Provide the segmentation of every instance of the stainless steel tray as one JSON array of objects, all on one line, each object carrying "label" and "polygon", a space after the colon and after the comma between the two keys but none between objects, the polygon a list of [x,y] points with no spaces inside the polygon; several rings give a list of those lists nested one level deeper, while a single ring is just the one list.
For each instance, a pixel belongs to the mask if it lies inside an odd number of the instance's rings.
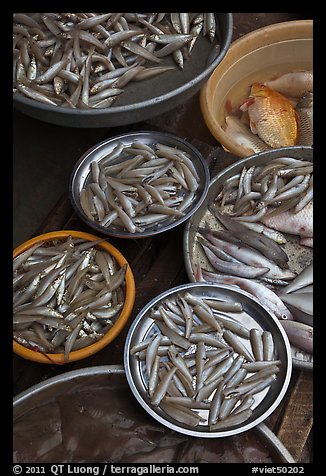
[{"label": "stainless steel tray", "polygon": [[[104,365],[79,369],[63,373],[55,377],[46,380],[33,386],[16,396],[13,400],[13,414],[15,418],[27,411],[31,405],[34,407],[57,395],[68,385],[78,385],[83,382],[91,387],[93,381],[97,386],[99,383],[98,378],[109,379],[111,374],[125,375],[124,367],[121,365]],[[260,424],[253,430],[258,434],[262,441],[270,450],[273,455],[273,461],[280,463],[293,463],[295,462],[290,454],[283,444],[265,424]]]},{"label": "stainless steel tray", "polygon": [[[69,189],[69,193],[72,204],[76,212],[82,220],[98,232],[108,235],[123,238],[142,238],[154,235],[168,230],[184,222],[196,211],[203,201],[207,192],[210,178],[207,164],[199,151],[189,143],[181,138],[168,133],[155,131],[140,131],[122,134],[115,136],[96,145],[84,153],[75,166],[71,175]],[[130,146],[132,143],[137,141],[152,146],[156,143],[161,143],[167,146],[179,148],[189,154],[199,177],[199,186],[195,193],[194,199],[191,205],[185,210],[185,215],[180,218],[169,217],[165,220],[151,226],[147,226],[143,232],[130,233],[113,225],[105,227],[87,217],[83,211],[80,204],[80,192],[90,179],[90,163],[93,161],[99,161],[108,154],[121,142],[126,146]],[[112,159],[112,164],[114,164],[127,159],[125,158]]]},{"label": "stainless steel tray", "polygon": [[[288,339],[281,325],[267,310],[244,291],[235,289],[231,286],[200,283],[188,283],[168,290],[158,296],[147,304],[136,317],[130,329],[125,342],[124,361],[126,376],[131,389],[137,400],[150,415],[164,425],[183,434],[200,437],[212,438],[230,436],[251,429],[267,418],[280,403],[286,391],[291,377],[292,365],[290,346]],[[147,339],[157,331],[160,332],[154,320],[149,315],[151,309],[156,305],[162,302],[168,297],[187,291],[197,297],[241,302],[243,309],[242,313],[228,313],[229,317],[239,322],[249,329],[254,327],[260,330],[268,330],[272,333],[275,345],[275,359],[279,359],[282,363],[276,381],[268,388],[256,394],[253,413],[249,420],[232,428],[219,431],[209,431],[207,421],[207,410],[200,410],[199,413],[206,421],[194,428],[178,422],[164,412],[162,408],[151,405],[147,389],[147,377],[145,363],[136,356],[130,354],[130,350],[134,345]],[[248,340],[240,338],[245,347],[251,348]]]},{"label": "stainless steel tray", "polygon": [[[311,147],[299,146],[293,146],[269,151],[253,155],[236,162],[222,171],[212,179],[205,199],[201,205],[188,221],[185,227],[183,239],[183,248],[185,265],[188,277],[191,282],[197,282],[193,270],[193,263],[199,263],[210,270],[208,262],[197,242],[197,228],[207,223],[214,228],[218,227],[217,221],[208,210],[208,204],[212,202],[221,190],[225,180],[242,170],[245,165],[248,168],[254,165],[260,165],[265,164],[277,157],[288,156],[305,160],[313,161],[313,150]],[[310,264],[313,258],[313,250],[309,248],[299,245],[299,238],[293,235],[286,234],[287,242],[284,247],[285,252],[289,255],[289,268],[299,274],[304,268]],[[313,370],[313,358],[307,354],[298,353],[298,349],[292,347],[293,365],[298,368],[309,370]]]}]

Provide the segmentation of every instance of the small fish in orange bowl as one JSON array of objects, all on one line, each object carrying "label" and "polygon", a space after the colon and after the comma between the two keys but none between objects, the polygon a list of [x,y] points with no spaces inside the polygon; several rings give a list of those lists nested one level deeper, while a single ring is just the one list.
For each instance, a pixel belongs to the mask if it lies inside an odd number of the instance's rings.
[{"label": "small fish in orange bowl", "polygon": [[313,20],[302,20],[277,23],[251,32],[232,43],[226,56],[216,68],[201,90],[200,97],[201,110],[207,127],[223,148],[240,157],[247,157],[251,155],[276,148],[296,146],[313,146]]},{"label": "small fish in orange bowl", "polygon": [[135,297],[135,284],[133,274],[129,264],[119,250],[103,239],[91,234],[72,230],[64,230],[42,234],[31,239],[16,248],[13,255],[13,349],[15,353],[26,359],[45,364],[65,364],[88,357],[101,350],[115,339],[127,323],[133,308]]}]

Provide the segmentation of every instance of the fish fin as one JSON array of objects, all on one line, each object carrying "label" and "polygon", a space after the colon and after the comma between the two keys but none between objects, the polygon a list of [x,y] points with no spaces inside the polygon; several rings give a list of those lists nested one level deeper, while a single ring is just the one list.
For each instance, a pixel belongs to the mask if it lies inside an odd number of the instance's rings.
[{"label": "fish fin", "polygon": [[255,102],[255,98],[250,97],[247,99],[241,104],[240,109],[240,110],[244,112],[247,111],[250,106],[251,105]]},{"label": "fish fin", "polygon": [[250,129],[252,133],[257,135],[258,134],[258,130],[254,121],[250,120]]},{"label": "fish fin", "polygon": [[287,96],[287,98],[295,109],[296,105],[297,106],[299,101],[297,100],[299,99],[291,96]]},{"label": "fish fin", "polygon": [[242,123],[247,126],[249,127],[249,121],[250,123],[249,115],[247,111],[244,111],[241,116],[240,119],[241,123]]},{"label": "fish fin", "polygon": [[297,132],[295,140],[295,144],[298,144],[300,139],[300,117],[297,111],[297,110],[294,109],[295,118],[297,125]]},{"label": "fish fin", "polygon": [[299,242],[300,245],[309,247],[313,248],[313,237],[302,237]]}]

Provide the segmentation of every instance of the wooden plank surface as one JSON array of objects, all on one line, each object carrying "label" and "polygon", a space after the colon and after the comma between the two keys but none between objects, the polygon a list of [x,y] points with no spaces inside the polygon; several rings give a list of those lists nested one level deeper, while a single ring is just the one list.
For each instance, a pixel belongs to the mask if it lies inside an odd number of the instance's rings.
[{"label": "wooden plank surface", "polygon": [[312,373],[301,371],[292,390],[290,399],[286,407],[278,430],[276,434],[284,444],[290,452],[295,460],[299,461],[312,428],[313,422],[313,403],[312,396],[313,378]]},{"label": "wooden plank surface", "polygon": [[[110,240],[123,254],[129,262],[134,274],[136,285],[136,299],[134,309],[126,326],[120,334],[109,346],[98,353],[82,361],[60,366],[36,364],[14,355],[13,370],[14,396],[35,384],[48,378],[70,370],[97,365],[123,363],[123,352],[124,342],[131,323],[138,313],[147,302],[162,292],[172,287],[189,281],[185,269],[183,257],[183,236],[184,224],[163,234],[141,240],[129,239],[114,239]],[[291,385],[282,403],[266,422],[277,435],[298,462],[312,462],[312,440],[310,431],[312,426],[312,373],[294,370]],[[124,130],[158,130],[172,133],[190,142],[201,152],[209,166],[211,177],[239,159],[223,150],[210,133],[201,116],[199,104],[199,93],[173,110],[143,123],[125,127]],[[73,229],[92,232],[74,213],[66,192],[35,231],[34,235],[61,229]],[[262,26],[280,21],[309,17],[301,14],[234,13],[234,40],[246,33]],[[106,135],[109,137],[116,134],[116,130],[108,130]]]}]

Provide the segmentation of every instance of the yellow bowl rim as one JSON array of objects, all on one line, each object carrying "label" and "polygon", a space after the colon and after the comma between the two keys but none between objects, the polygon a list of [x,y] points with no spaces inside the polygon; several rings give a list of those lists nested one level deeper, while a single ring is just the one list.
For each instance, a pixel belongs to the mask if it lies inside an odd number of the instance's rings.
[{"label": "yellow bowl rim", "polygon": [[[120,266],[127,264],[126,277],[125,275],[126,287],[125,303],[119,316],[116,322],[102,338],[90,345],[78,350],[70,352],[68,361],[64,362],[64,354],[60,353],[47,354],[45,355],[27,348],[13,340],[13,352],[26,359],[41,363],[50,364],[63,364],[73,362],[91,356],[105,347],[115,339],[125,326],[129,318],[133,308],[135,299],[135,280],[130,265],[120,251],[107,241],[103,241],[97,245],[109,253],[116,259]],[[101,239],[101,238],[92,234],[75,230],[60,230],[46,233],[36,236],[26,241],[14,249],[13,254],[13,258],[25,251],[35,244],[43,241],[47,241],[55,239],[62,239],[70,237],[83,239],[86,241],[93,241]],[[107,240],[107,238],[102,239]]]},{"label": "yellow bowl rim", "polygon": [[[248,155],[245,149],[238,145],[236,145],[224,131],[218,123],[210,108],[210,104],[208,94],[208,90],[211,86],[213,81],[220,71],[228,61],[233,51],[243,44],[248,44],[252,45],[258,39],[267,41],[273,36],[277,41],[285,41],[281,38],[277,40],[277,35],[283,35],[290,30],[292,39],[296,39],[295,35],[299,28],[303,28],[311,33],[311,38],[313,38],[313,20],[306,20],[298,20],[276,23],[254,30],[246,34],[232,42],[225,56],[202,87],[200,91],[199,99],[201,112],[206,125],[211,133],[220,144],[223,149],[239,157],[247,157]],[[260,45],[252,50],[253,51],[262,45]],[[301,37],[296,38],[301,40]]]}]

